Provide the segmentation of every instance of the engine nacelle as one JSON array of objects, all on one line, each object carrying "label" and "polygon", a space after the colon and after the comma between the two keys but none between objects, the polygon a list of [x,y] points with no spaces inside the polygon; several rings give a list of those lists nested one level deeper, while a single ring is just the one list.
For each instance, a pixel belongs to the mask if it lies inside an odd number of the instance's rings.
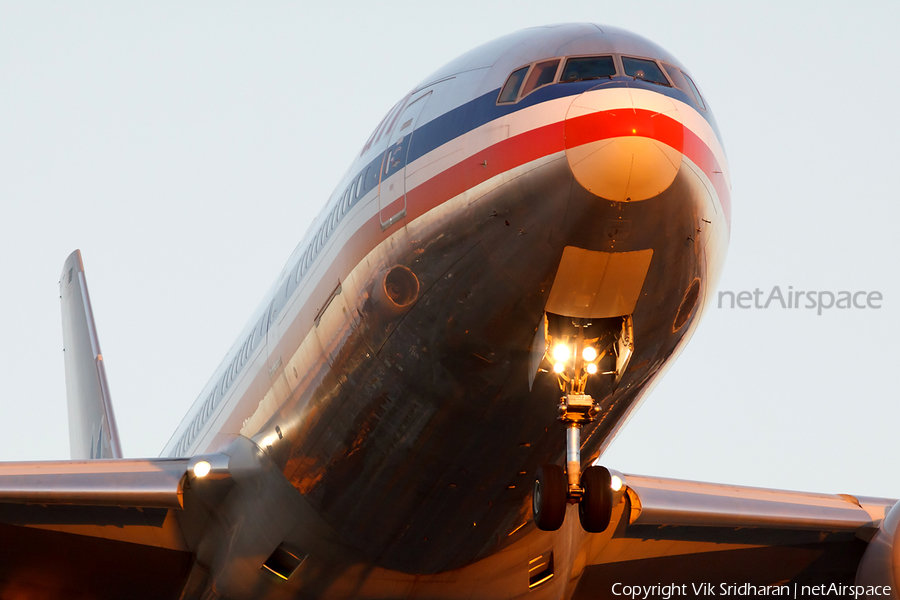
[{"label": "engine nacelle", "polygon": [[857,571],[856,584],[860,586],[878,586],[883,591],[885,586],[890,586],[890,594],[877,596],[885,599],[900,600],[900,595],[897,590],[900,586],[900,502],[897,502],[888,512],[864,553]]}]

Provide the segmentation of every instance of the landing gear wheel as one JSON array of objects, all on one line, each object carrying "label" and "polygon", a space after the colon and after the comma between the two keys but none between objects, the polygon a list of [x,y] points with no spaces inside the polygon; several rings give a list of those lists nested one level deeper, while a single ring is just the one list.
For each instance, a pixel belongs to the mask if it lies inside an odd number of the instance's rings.
[{"label": "landing gear wheel", "polygon": [[608,527],[611,519],[613,492],[611,485],[611,475],[607,469],[599,466],[591,466],[584,470],[581,476],[581,485],[583,489],[583,495],[579,505],[579,518],[584,530],[590,533],[601,533]]},{"label": "landing gear wheel", "polygon": [[564,522],[567,505],[567,487],[566,478],[561,467],[556,465],[542,465],[537,471],[534,482],[532,502],[533,510],[533,518],[536,526],[540,529],[546,531],[554,531],[559,529]]}]

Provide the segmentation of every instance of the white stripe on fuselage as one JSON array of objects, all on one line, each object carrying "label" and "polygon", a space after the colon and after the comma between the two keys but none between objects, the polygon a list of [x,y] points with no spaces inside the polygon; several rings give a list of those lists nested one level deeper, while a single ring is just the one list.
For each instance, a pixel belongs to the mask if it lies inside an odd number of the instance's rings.
[{"label": "white stripe on fuselage", "polygon": [[[408,165],[405,173],[401,170],[380,184],[397,184],[405,174],[407,192],[452,168],[476,154],[504,140],[566,119],[570,107],[579,96],[567,96],[542,103],[511,113],[472,130],[442,145]],[[278,320],[279,325],[287,319],[292,320],[306,304],[342,248],[367,223],[380,213],[376,187],[363,197],[341,222],[282,310]],[[672,102],[677,107],[681,121],[709,146],[728,179],[727,163],[717,137],[705,119],[691,106],[649,90],[625,88],[608,88],[585,93],[602,95],[604,111],[619,108],[639,108],[657,112],[669,110]],[[189,447],[189,454],[201,448],[209,449],[234,410],[238,409],[260,368],[265,368],[266,362],[255,352],[253,359],[207,420]],[[543,158],[501,174],[443,203],[447,205],[438,212],[444,213],[463,195],[468,203],[520,174],[543,163]],[[194,408],[184,419],[163,453],[170,452],[219,378],[218,372],[195,403]],[[305,245],[301,245],[292,257],[282,277],[291,277]],[[702,170],[700,174],[718,205],[717,212],[722,213],[721,201]],[[283,278],[275,288],[275,293],[281,293]],[[262,313],[257,313],[250,323],[256,323]]]},{"label": "white stripe on fuselage", "polygon": [[[673,104],[677,112],[677,119],[709,147],[722,170],[730,190],[731,185],[727,161],[724,151],[717,136],[708,122],[694,107],[681,101],[650,90],[639,88],[625,88],[619,87],[588,91],[583,96],[592,96],[589,102],[584,103],[590,106],[591,112],[596,110],[639,109],[665,114],[671,112]],[[572,113],[577,113],[577,100],[572,102]]]},{"label": "white stripe on fuselage", "polygon": [[[506,139],[566,120],[571,108],[577,112],[576,102],[580,96],[567,96],[545,102],[514,112],[485,124],[449,141],[407,165],[406,182],[407,192],[480,152]],[[585,94],[597,95],[598,106],[605,110],[632,108],[664,113],[670,112],[673,103],[678,112],[678,120],[708,145],[722,170],[730,189],[730,177],[724,151],[713,129],[698,111],[688,104],[650,90],[618,87],[585,92]]]},{"label": "white stripe on fuselage", "polygon": [[[366,297],[360,287],[362,282],[369,280],[373,269],[383,265],[383,258],[389,256],[398,239],[431,239],[441,234],[448,221],[456,214],[465,214],[469,205],[508,182],[533,170],[564,159],[564,152],[558,152],[537,159],[499,174],[451,198],[393,232],[390,236],[382,239],[350,272],[342,277],[347,283],[345,293],[341,295],[341,301],[346,301],[350,314]],[[235,409],[248,412],[239,434],[258,440],[272,434],[262,429],[278,411],[293,391],[290,386],[279,388],[274,384],[262,402],[253,398],[246,398],[234,403]],[[320,334],[312,324],[299,323],[298,317],[306,302],[298,298],[283,313],[279,325],[285,332],[294,327],[308,327],[306,331],[301,332],[300,342],[285,359],[281,369],[283,373],[292,373],[295,367],[300,373],[305,373],[310,363],[310,349],[322,347],[321,341],[315,338]],[[213,450],[220,443],[227,440],[227,431],[222,438],[209,436],[210,446],[206,449]],[[332,334],[324,332],[326,338]]]}]

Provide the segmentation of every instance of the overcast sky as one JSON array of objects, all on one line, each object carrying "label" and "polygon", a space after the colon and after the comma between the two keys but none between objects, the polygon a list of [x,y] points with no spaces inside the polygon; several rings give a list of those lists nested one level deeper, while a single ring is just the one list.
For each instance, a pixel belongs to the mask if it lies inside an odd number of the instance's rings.
[{"label": "overcast sky", "polygon": [[156,456],[206,382],[346,168],[384,113],[414,85],[452,58],[482,43],[523,27],[569,21],[593,21],[630,29],[663,45],[691,70],[717,116],[733,177],[733,224],[730,248],[720,289],[735,291],[761,289],[880,291],[885,297],[879,310],[710,309],[690,344],[603,459],[605,464],[626,472],[794,489],[900,497],[896,435],[900,414],[896,367],[900,298],[896,138],[900,137],[898,3],[630,2],[567,1],[517,2],[452,1],[437,9],[423,2],[265,2],[0,2],[0,420],[0,460],[67,459],[68,445],[58,281],[64,258],[77,247],[82,250],[125,455]]}]

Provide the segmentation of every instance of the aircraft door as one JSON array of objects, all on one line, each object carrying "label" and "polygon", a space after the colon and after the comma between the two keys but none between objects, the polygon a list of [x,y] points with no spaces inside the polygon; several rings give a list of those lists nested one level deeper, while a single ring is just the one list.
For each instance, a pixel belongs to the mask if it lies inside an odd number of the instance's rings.
[{"label": "aircraft door", "polygon": [[396,121],[390,136],[388,146],[385,152],[381,167],[378,200],[381,226],[384,230],[405,217],[407,213],[406,196],[406,167],[410,145],[418,119],[431,93],[429,92],[415,100],[406,107]]}]

